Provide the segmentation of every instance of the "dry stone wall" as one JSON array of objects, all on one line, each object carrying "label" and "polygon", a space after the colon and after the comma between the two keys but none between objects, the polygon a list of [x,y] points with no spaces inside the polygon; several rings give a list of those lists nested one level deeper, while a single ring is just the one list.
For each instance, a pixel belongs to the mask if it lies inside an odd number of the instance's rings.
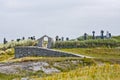
[{"label": "dry stone wall", "polygon": [[40,47],[34,46],[28,46],[22,47],[24,46],[20,47],[22,46],[18,47],[15,47],[15,58],[18,58],[32,56],[36,56],[49,57],[80,57],[80,56],[75,54],[63,52],[50,49]]}]

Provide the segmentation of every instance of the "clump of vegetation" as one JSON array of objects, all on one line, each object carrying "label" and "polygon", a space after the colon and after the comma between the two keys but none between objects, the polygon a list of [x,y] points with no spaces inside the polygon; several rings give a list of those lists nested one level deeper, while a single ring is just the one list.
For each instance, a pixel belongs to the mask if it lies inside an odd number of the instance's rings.
[{"label": "clump of vegetation", "polygon": [[28,39],[29,40],[24,40],[16,41],[12,41],[5,44],[0,44],[0,49],[5,50],[11,48],[13,48],[17,46],[32,46],[36,45],[37,41]]},{"label": "clump of vegetation", "polygon": [[8,60],[9,59],[14,57],[14,49],[12,47],[11,49],[1,50],[0,51],[0,61]]},{"label": "clump of vegetation", "polygon": [[119,47],[120,45],[120,41],[119,41],[115,39],[98,39],[94,40],[90,39],[91,40],[77,41],[59,41],[54,44],[53,48],[88,48],[101,47],[106,47],[110,48],[115,47]]}]

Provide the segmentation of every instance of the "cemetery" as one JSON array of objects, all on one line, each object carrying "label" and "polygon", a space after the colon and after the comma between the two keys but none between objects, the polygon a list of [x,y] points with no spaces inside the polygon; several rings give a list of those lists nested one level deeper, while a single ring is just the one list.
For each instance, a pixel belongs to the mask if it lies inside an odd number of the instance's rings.
[{"label": "cemetery", "polygon": [[[66,48],[70,47],[72,48],[77,47],[75,48],[79,47],[86,47],[83,45],[81,46],[81,42],[80,44],[78,41],[76,46],[76,42],[72,42],[74,43],[71,42],[67,44],[71,44],[70,43],[73,45],[71,46],[72,45],[66,46],[66,43],[68,42],[64,43],[64,38],[63,36],[60,40],[59,36],[56,36],[55,41],[56,39],[56,42],[56,44],[55,44],[54,43],[55,43],[53,40],[54,39],[46,35],[42,36],[41,38],[37,39],[38,43],[37,42],[36,46],[21,46],[15,47],[15,58],[18,58],[30,56],[35,56],[50,57],[81,57],[80,55],[76,55],[71,53],[62,52],[53,50],[50,48],[54,48],[53,47],[54,44],[55,45],[55,46],[54,47],[58,48]],[[103,33],[105,32],[102,30],[101,31],[101,35],[100,37],[101,39],[108,38],[106,39],[111,38],[111,33],[107,32],[106,36],[105,37]],[[93,33],[92,39],[94,40],[95,38],[96,40],[95,31],[91,32]],[[46,44],[44,46],[44,38],[48,38],[48,40]],[[87,33],[85,33],[83,38],[85,39],[83,40],[87,40]],[[108,45],[105,46],[112,46],[112,44],[110,44],[111,42],[109,44],[107,43]],[[67,36],[66,41],[68,41],[69,41],[69,39]],[[95,45],[93,42],[92,44],[95,46]],[[59,44],[62,44],[63,42],[63,45],[61,45]],[[57,43],[58,46],[58,47],[56,46]],[[99,45],[98,43],[96,46]],[[34,39],[32,38],[31,38],[32,40]],[[102,44],[105,45],[105,44],[106,43]],[[97,37],[98,39],[98,36]],[[91,42],[90,43],[91,45]],[[89,46],[89,43],[88,44]],[[65,47],[62,47],[63,46]]]},{"label": "cemetery", "polygon": [[[19,58],[23,57],[34,56],[49,57],[86,57],[84,56],[71,53],[63,52],[51,49],[49,48],[52,48],[53,44],[54,43],[52,38],[51,38],[46,35],[42,36],[42,37],[38,39],[38,42],[36,46],[21,46],[15,47],[15,58]],[[46,47],[45,49],[43,45],[44,41],[44,37],[47,37],[48,39],[48,45],[47,43]]]},{"label": "cemetery", "polygon": [[[119,74],[115,74],[111,72],[115,71],[119,71],[120,57],[120,37],[118,36],[113,36],[108,31],[105,35],[103,30],[101,30],[100,35],[96,35],[94,30],[93,32],[92,30],[92,35],[90,35],[86,33],[83,34],[83,36],[78,37],[75,39],[71,39],[68,37],[58,36],[58,35],[54,38],[45,35],[37,39],[35,36],[30,37],[26,38],[24,37],[9,41],[5,38],[3,40],[3,44],[0,44],[0,79],[5,78],[6,80],[6,75],[8,80],[14,79],[27,80],[31,79],[40,80],[48,79],[52,80],[54,75],[55,76],[54,80],[59,78],[56,76],[60,76],[65,77],[62,75],[71,75],[71,72],[76,74],[72,74],[74,76],[85,73],[81,71],[83,71],[90,70],[89,75],[90,76],[94,76],[98,77],[94,74],[90,72],[94,69],[98,75],[101,75],[101,73],[110,74],[112,73],[115,76]],[[102,69],[108,70],[107,72],[103,72],[105,71]],[[71,76],[66,77],[69,79],[70,77]],[[99,66],[99,65],[103,65],[104,66]],[[107,78],[105,77],[100,77],[103,78]],[[88,67],[89,65],[90,69]],[[46,38],[47,40],[44,39]],[[110,66],[113,65],[112,67]],[[97,78],[92,78],[95,79]]]}]

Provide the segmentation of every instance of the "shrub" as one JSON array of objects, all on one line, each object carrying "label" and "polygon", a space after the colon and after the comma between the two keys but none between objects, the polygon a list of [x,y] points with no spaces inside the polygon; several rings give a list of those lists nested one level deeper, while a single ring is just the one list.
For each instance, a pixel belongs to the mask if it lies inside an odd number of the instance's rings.
[{"label": "shrub", "polygon": [[19,41],[12,41],[5,44],[0,44],[0,49],[1,49],[5,50],[9,48],[13,48],[17,46],[32,46],[36,44],[35,42],[37,41],[33,40],[21,40]]}]

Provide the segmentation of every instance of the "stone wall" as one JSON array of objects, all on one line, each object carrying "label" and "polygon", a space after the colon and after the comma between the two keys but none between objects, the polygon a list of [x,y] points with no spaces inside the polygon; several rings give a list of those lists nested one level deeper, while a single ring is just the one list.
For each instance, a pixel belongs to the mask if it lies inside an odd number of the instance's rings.
[{"label": "stone wall", "polygon": [[35,46],[27,46],[23,47],[24,46],[20,47],[15,47],[15,58],[18,58],[32,56],[36,56],[49,57],[82,57],[80,56],[75,54],[63,52],[50,49],[43,48]]}]

